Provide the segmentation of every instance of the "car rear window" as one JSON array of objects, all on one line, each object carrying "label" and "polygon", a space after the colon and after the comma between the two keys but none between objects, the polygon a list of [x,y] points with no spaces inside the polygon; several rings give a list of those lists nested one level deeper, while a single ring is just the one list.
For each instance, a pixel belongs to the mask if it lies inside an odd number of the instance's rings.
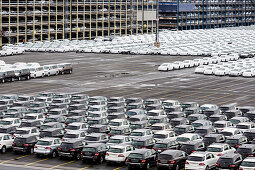
[{"label": "car rear window", "polygon": [[228,139],[227,138],[226,143],[234,144],[238,144],[239,142],[239,140],[237,139]]},{"label": "car rear window", "polygon": [[252,153],[252,149],[250,148],[243,148],[239,147],[237,151],[239,153]]},{"label": "car rear window", "polygon": [[168,154],[160,154],[159,157],[159,159],[164,159],[169,160],[173,159],[173,156]]},{"label": "car rear window", "polygon": [[144,141],[135,141],[134,139],[133,144],[134,145],[140,145],[140,146],[144,145]]},{"label": "car rear window", "polygon": [[109,152],[116,153],[123,153],[124,151],[124,149],[118,148],[110,147]]},{"label": "car rear window", "polygon": [[87,136],[86,135],[85,140],[90,141],[98,141],[98,137]]},{"label": "car rear window", "polygon": [[129,135],[132,136],[142,136],[145,135],[141,132],[133,132]]},{"label": "car rear window", "polygon": [[66,134],[65,133],[64,138],[78,138],[79,135],[77,134]]},{"label": "car rear window", "polygon": [[53,144],[52,143],[52,141],[46,141],[40,140],[35,144],[39,145],[43,145],[44,146]]},{"label": "car rear window", "polygon": [[130,153],[129,158],[133,158],[142,159],[143,157],[143,155],[138,153]]},{"label": "car rear window", "polygon": [[156,144],[155,143],[154,148],[167,148],[167,144],[159,143],[161,144]]},{"label": "car rear window", "polygon": [[254,169],[255,165],[255,162],[243,161],[241,165],[241,166],[248,167],[253,167]]},{"label": "car rear window", "polygon": [[16,137],[14,141],[14,143],[26,143],[27,139],[25,138]]},{"label": "car rear window", "polygon": [[82,151],[89,152],[96,152],[96,148],[90,147],[84,147]]},{"label": "car rear window", "polygon": [[181,147],[181,149],[186,150],[195,150],[195,145],[185,144],[184,143]]},{"label": "car rear window", "polygon": [[79,128],[79,126],[73,126],[69,125],[65,128],[67,129],[74,130],[78,130]]},{"label": "car rear window", "polygon": [[14,133],[17,134],[29,134],[29,131],[27,130],[18,130]]},{"label": "car rear window", "polygon": [[221,132],[221,134],[223,134],[225,136],[230,136],[234,135],[230,132]]},{"label": "car rear window", "polygon": [[165,134],[154,134],[154,136],[152,137],[162,139],[167,138],[167,135]]},{"label": "car rear window", "polygon": [[219,158],[218,163],[220,164],[225,163],[232,164],[233,163],[233,159],[231,158]]},{"label": "car rear window", "polygon": [[189,156],[187,160],[192,161],[204,161],[204,157],[194,156]]}]

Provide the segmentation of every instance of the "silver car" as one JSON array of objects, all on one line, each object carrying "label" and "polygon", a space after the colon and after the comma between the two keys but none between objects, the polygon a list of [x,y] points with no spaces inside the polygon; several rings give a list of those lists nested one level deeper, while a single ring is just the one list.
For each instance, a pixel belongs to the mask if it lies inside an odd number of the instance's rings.
[{"label": "silver car", "polygon": [[47,138],[43,138],[39,139],[37,143],[35,144],[34,148],[34,152],[36,156],[45,155],[49,156],[49,155],[54,158],[58,156],[58,152],[57,148],[59,147],[62,142],[60,138],[53,138],[45,137]]}]

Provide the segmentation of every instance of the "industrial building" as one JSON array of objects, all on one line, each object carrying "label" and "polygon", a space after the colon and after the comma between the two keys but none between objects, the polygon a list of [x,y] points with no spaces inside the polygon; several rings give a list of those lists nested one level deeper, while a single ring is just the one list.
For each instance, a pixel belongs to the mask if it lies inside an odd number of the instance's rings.
[{"label": "industrial building", "polygon": [[124,35],[144,33],[148,33],[153,32],[153,27],[155,27],[155,21],[153,24],[153,20],[144,20],[146,11],[155,11],[153,3],[155,1],[147,0],[79,0],[1,0],[0,8],[1,27],[3,38],[3,43],[8,43],[29,42],[48,40],[68,39],[72,40],[91,39],[95,38],[99,36]]},{"label": "industrial building", "polygon": [[250,25],[255,24],[255,0],[161,0],[159,5],[160,12],[160,28],[164,28],[178,30],[199,29],[222,28],[227,27],[246,26]]}]

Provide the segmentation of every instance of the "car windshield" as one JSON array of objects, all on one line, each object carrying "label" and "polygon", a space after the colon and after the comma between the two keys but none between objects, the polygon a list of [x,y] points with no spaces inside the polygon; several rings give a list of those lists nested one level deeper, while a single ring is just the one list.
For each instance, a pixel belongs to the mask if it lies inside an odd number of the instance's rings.
[{"label": "car windshield", "polygon": [[110,134],[120,135],[122,132],[121,130],[112,129],[110,132]]},{"label": "car windshield", "polygon": [[217,162],[220,164],[227,164],[225,163],[229,164],[232,164],[233,163],[233,159],[231,158],[219,158],[219,160]]},{"label": "car windshield", "polygon": [[37,145],[41,145],[45,146],[53,144],[52,143],[52,141],[46,141],[40,140],[35,144]]},{"label": "car windshield", "polygon": [[31,107],[40,107],[40,104],[31,103],[30,106]]},{"label": "car windshield", "polygon": [[237,124],[240,123],[240,120],[232,119],[229,121],[233,124]]},{"label": "car windshield", "polygon": [[67,129],[72,130],[79,130],[79,126],[75,126],[69,125],[65,128]]},{"label": "car windshield", "polygon": [[167,138],[167,135],[165,134],[154,134],[154,136],[152,137],[162,139]]},{"label": "car windshield", "polygon": [[90,141],[98,141],[98,137],[87,136],[86,135],[85,140]]},{"label": "car windshield", "polygon": [[132,124],[131,123],[130,128],[135,129],[141,129],[143,127],[141,125],[137,124]]},{"label": "car windshield", "polygon": [[210,143],[216,142],[216,138],[214,137],[205,137],[204,140],[206,142],[212,142]]},{"label": "car windshield", "polygon": [[25,116],[24,119],[26,119],[35,120],[36,118],[36,116]]},{"label": "car windshield", "polygon": [[18,130],[14,133],[17,134],[29,134],[29,130]]},{"label": "car windshield", "polygon": [[187,160],[192,161],[200,161],[198,162],[203,161],[204,161],[204,157],[194,156],[189,156]]},{"label": "car windshield", "polygon": [[181,149],[186,150],[195,150],[195,145],[187,144],[183,144],[181,147]]},{"label": "car windshield", "polygon": [[225,126],[225,124],[221,124],[215,123],[214,126],[216,128],[224,128]]},{"label": "car windshield", "polygon": [[243,161],[241,165],[241,166],[248,167],[253,167],[254,169],[255,165],[255,162]]},{"label": "car windshield", "polygon": [[111,139],[107,142],[110,143],[122,143],[124,141],[121,139]]},{"label": "car windshield", "polygon": [[142,132],[133,132],[129,135],[132,136],[144,136],[144,133]]},{"label": "car windshield", "polygon": [[89,113],[88,116],[89,117],[100,117],[100,114],[93,113]]},{"label": "car windshield", "polygon": [[130,153],[129,158],[131,158],[142,159],[143,157],[143,155],[138,153]]},{"label": "car windshield", "polygon": [[207,107],[200,107],[201,110],[206,110],[210,108]]},{"label": "car windshield", "polygon": [[53,100],[52,103],[64,103],[64,101],[62,100]]},{"label": "car windshield", "polygon": [[223,134],[225,136],[230,136],[234,135],[230,132],[221,132],[221,134]]},{"label": "car windshield", "polygon": [[78,138],[79,135],[77,134],[66,134],[65,133],[64,138]]},{"label": "car windshield", "polygon": [[222,148],[210,147],[208,147],[207,150],[209,152],[222,152]]},{"label": "car windshield", "polygon": [[10,121],[6,121],[2,120],[1,122],[0,120],[0,124],[3,125],[11,125],[13,123]]},{"label": "car windshield", "polygon": [[84,147],[82,151],[89,152],[96,152],[96,148],[90,147]]},{"label": "car windshield", "polygon": [[17,117],[16,114],[5,114],[4,118],[13,118]]},{"label": "car windshield", "polygon": [[24,97],[18,97],[18,100],[21,101],[28,101],[28,98]]},{"label": "car windshield", "polygon": [[158,113],[153,112],[149,112],[148,111],[147,116],[158,116]]},{"label": "car windshield", "polygon": [[226,143],[233,144],[238,144],[239,142],[239,140],[237,139],[228,139],[227,138]]},{"label": "car windshield", "polygon": [[161,103],[165,106],[173,106],[173,103],[167,102],[166,102]]},{"label": "car windshield", "polygon": [[42,125],[41,127],[40,125],[40,130],[44,130],[48,128],[51,128],[51,126],[46,125]]},{"label": "car windshield", "polygon": [[88,110],[91,111],[99,111],[99,108],[91,107],[90,106]]},{"label": "car windshield", "polygon": [[189,116],[188,118],[190,121],[194,121],[198,120],[198,117],[193,116]]},{"label": "car windshield", "polygon": [[177,140],[179,142],[187,142],[191,139],[184,137],[177,137],[176,141]]},{"label": "car windshield", "polygon": [[112,126],[120,126],[121,124],[121,122],[110,122],[109,125]]},{"label": "car windshield", "polygon": [[35,68],[29,68],[30,71],[35,71]]},{"label": "car windshield", "polygon": [[239,147],[237,151],[239,153],[252,153],[252,148],[245,148]]},{"label": "car windshield", "polygon": [[7,113],[17,112],[19,110],[15,109],[9,109],[8,108]]},{"label": "car windshield", "polygon": [[110,147],[109,151],[107,152],[118,153],[123,153],[124,151],[124,149],[116,148]]},{"label": "car windshield", "polygon": [[186,130],[186,128],[182,128],[176,127],[174,129],[175,132],[185,132]]},{"label": "car windshield", "polygon": [[161,126],[153,126],[152,125],[151,130],[162,130],[164,128]]},{"label": "car windshield", "polygon": [[144,141],[138,141],[134,140],[133,143],[133,145],[140,145],[140,146],[144,145]]},{"label": "car windshield", "polygon": [[199,123],[192,123],[193,128],[194,127],[199,127],[204,125],[200,123]]},{"label": "car windshield", "polygon": [[136,112],[128,111],[126,114],[126,115],[131,116],[137,115],[137,113]]},{"label": "car windshield", "polygon": [[236,128],[243,129],[249,129],[249,126],[247,125],[236,125]]},{"label": "car windshield", "polygon": [[207,133],[207,130],[206,129],[198,129],[194,132],[197,133],[203,134]]},{"label": "car windshield", "polygon": [[70,123],[77,122],[77,120],[73,118],[67,118],[66,121],[66,123]]},{"label": "car windshield", "polygon": [[132,122],[140,121],[140,119],[138,118],[130,118],[129,121]]},{"label": "car windshield", "polygon": [[168,64],[161,64],[161,66],[168,66]]}]

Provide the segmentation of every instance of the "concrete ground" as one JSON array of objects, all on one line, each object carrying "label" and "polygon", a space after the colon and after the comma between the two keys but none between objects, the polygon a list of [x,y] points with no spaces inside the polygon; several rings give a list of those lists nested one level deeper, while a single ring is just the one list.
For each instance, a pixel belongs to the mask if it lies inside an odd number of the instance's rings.
[{"label": "concrete ground", "polygon": [[[102,54],[64,53],[66,54],[44,53],[27,53],[23,55],[0,58],[11,65],[16,62],[38,62],[42,65],[56,63],[69,62],[73,64],[73,74],[69,75],[70,74],[35,79],[27,81],[19,81],[10,83],[0,84],[0,94],[36,94],[43,91],[63,92],[72,93],[81,93],[93,96],[100,95],[109,97],[112,96],[135,97],[151,98],[174,99],[180,100],[181,102],[196,101],[201,104],[208,103],[221,105],[224,104],[236,102],[241,106],[250,105],[255,107],[255,85],[255,78],[229,77],[221,77],[198,75],[194,73],[194,68],[180,70],[167,72],[157,72],[157,66],[164,62],[168,62],[181,61],[187,59],[193,59],[199,57],[179,57],[144,55],[124,55]],[[35,169],[92,169],[103,169],[110,170],[127,169],[124,165],[96,165],[84,164],[79,161],[54,159],[48,158],[37,158],[33,155],[15,155],[10,152],[4,154],[0,154],[0,169],[11,169],[20,168],[21,170],[30,168]]]}]

